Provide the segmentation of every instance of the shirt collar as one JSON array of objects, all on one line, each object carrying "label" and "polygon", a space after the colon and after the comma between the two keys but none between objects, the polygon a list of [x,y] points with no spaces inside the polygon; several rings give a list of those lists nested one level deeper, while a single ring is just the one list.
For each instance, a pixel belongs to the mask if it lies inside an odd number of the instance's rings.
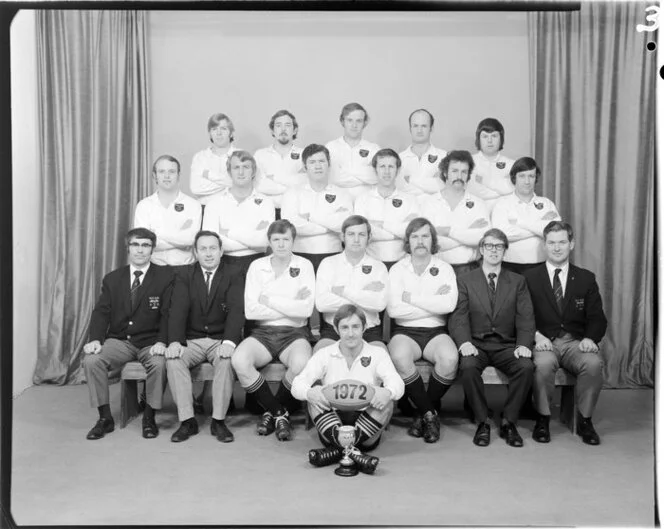
[{"label": "shirt collar", "polygon": [[[210,272],[210,271],[203,268],[200,264],[200,263],[198,264],[204,276],[206,272]],[[212,276],[213,278],[219,268],[219,264],[216,268],[211,271],[212,272]]]},{"label": "shirt collar", "polygon": [[135,271],[139,271],[143,272],[143,275],[142,275],[140,280],[142,281],[142,279],[147,273],[150,267],[150,262],[148,262],[148,263],[145,267],[141,268],[135,267],[134,265],[130,265],[130,277],[134,278],[134,273]]},{"label": "shirt collar", "polygon": [[558,268],[562,269],[561,270],[561,274],[566,274],[569,268],[569,260],[563,265],[562,266],[558,265],[554,265],[547,260],[546,263],[547,270],[551,278],[555,275],[555,270]]}]

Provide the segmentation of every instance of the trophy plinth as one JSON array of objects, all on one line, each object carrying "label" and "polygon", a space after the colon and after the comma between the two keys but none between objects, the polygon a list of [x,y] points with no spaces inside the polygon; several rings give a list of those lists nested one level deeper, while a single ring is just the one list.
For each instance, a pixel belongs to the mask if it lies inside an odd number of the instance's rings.
[{"label": "trophy plinth", "polygon": [[349,454],[355,442],[355,428],[352,426],[342,426],[339,427],[337,436],[339,444],[344,450],[342,459],[340,461],[339,466],[334,471],[336,475],[344,477],[356,476],[359,472],[355,463],[350,459]]}]

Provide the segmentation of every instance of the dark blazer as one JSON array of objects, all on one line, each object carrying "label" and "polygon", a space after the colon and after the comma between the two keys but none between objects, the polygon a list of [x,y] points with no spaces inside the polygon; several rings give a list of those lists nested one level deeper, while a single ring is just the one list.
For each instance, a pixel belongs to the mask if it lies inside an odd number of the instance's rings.
[{"label": "dark blazer", "polygon": [[603,309],[602,302],[595,276],[592,272],[575,266],[570,263],[561,312],[556,303],[546,264],[535,267],[527,271],[524,275],[528,285],[534,307],[537,330],[549,339],[556,338],[561,330],[569,333],[576,339],[590,338],[596,343],[600,342],[606,332],[607,322]]},{"label": "dark blazer", "polygon": [[206,337],[231,340],[239,346],[245,321],[244,308],[244,279],[242,274],[221,263],[212,278],[209,297],[205,283],[205,277],[200,265],[196,262],[181,269],[176,280],[169,318],[169,341],[186,345],[186,340]]},{"label": "dark blazer", "polygon": [[131,282],[129,264],[109,273],[103,278],[101,294],[92,313],[90,324],[90,341],[97,340],[102,344],[107,337],[130,341],[135,346],[141,348],[152,345],[157,342],[168,343],[168,334],[167,329],[169,309],[174,280],[174,272],[170,266],[160,266],[153,263],[149,268],[138,291],[136,306],[132,312],[130,293]]},{"label": "dark blazer", "polygon": [[498,334],[504,344],[532,348],[535,332],[535,323],[532,305],[525,278],[502,267],[498,277],[495,306],[492,312],[489,295],[488,282],[481,267],[458,278],[458,303],[450,318],[448,324],[450,334],[458,346],[466,342],[470,342],[477,346],[487,335]]}]

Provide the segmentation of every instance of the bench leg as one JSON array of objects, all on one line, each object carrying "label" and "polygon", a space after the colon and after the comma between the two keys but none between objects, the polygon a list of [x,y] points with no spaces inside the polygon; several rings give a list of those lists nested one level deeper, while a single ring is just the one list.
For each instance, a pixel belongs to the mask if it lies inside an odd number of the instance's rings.
[{"label": "bench leg", "polygon": [[576,417],[575,386],[562,386],[561,389],[560,414],[560,421],[567,426],[573,434],[576,429]]},{"label": "bench leg", "polygon": [[120,427],[124,428],[128,422],[139,414],[138,391],[138,385],[136,380],[121,380],[121,414]]}]

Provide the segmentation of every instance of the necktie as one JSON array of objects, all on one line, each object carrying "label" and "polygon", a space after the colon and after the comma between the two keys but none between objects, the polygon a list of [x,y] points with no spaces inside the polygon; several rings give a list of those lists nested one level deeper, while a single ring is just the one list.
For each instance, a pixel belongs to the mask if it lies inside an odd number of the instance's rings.
[{"label": "necktie", "polygon": [[132,283],[130,292],[132,311],[135,307],[138,291],[141,285],[140,279],[139,279],[143,272],[137,269],[134,273],[134,280]]},{"label": "necktie", "polygon": [[496,293],[496,285],[495,278],[498,276],[494,273],[489,273],[488,275],[489,281],[489,285],[490,299],[492,310],[493,308],[495,303]]},{"label": "necktie", "polygon": [[559,309],[562,313],[563,290],[559,275],[563,270],[559,268],[556,268],[553,280],[553,286],[554,296]]},{"label": "necktie", "polygon": [[206,277],[205,284],[206,282],[206,288],[209,296],[211,280],[212,272],[208,271],[205,271]]}]

